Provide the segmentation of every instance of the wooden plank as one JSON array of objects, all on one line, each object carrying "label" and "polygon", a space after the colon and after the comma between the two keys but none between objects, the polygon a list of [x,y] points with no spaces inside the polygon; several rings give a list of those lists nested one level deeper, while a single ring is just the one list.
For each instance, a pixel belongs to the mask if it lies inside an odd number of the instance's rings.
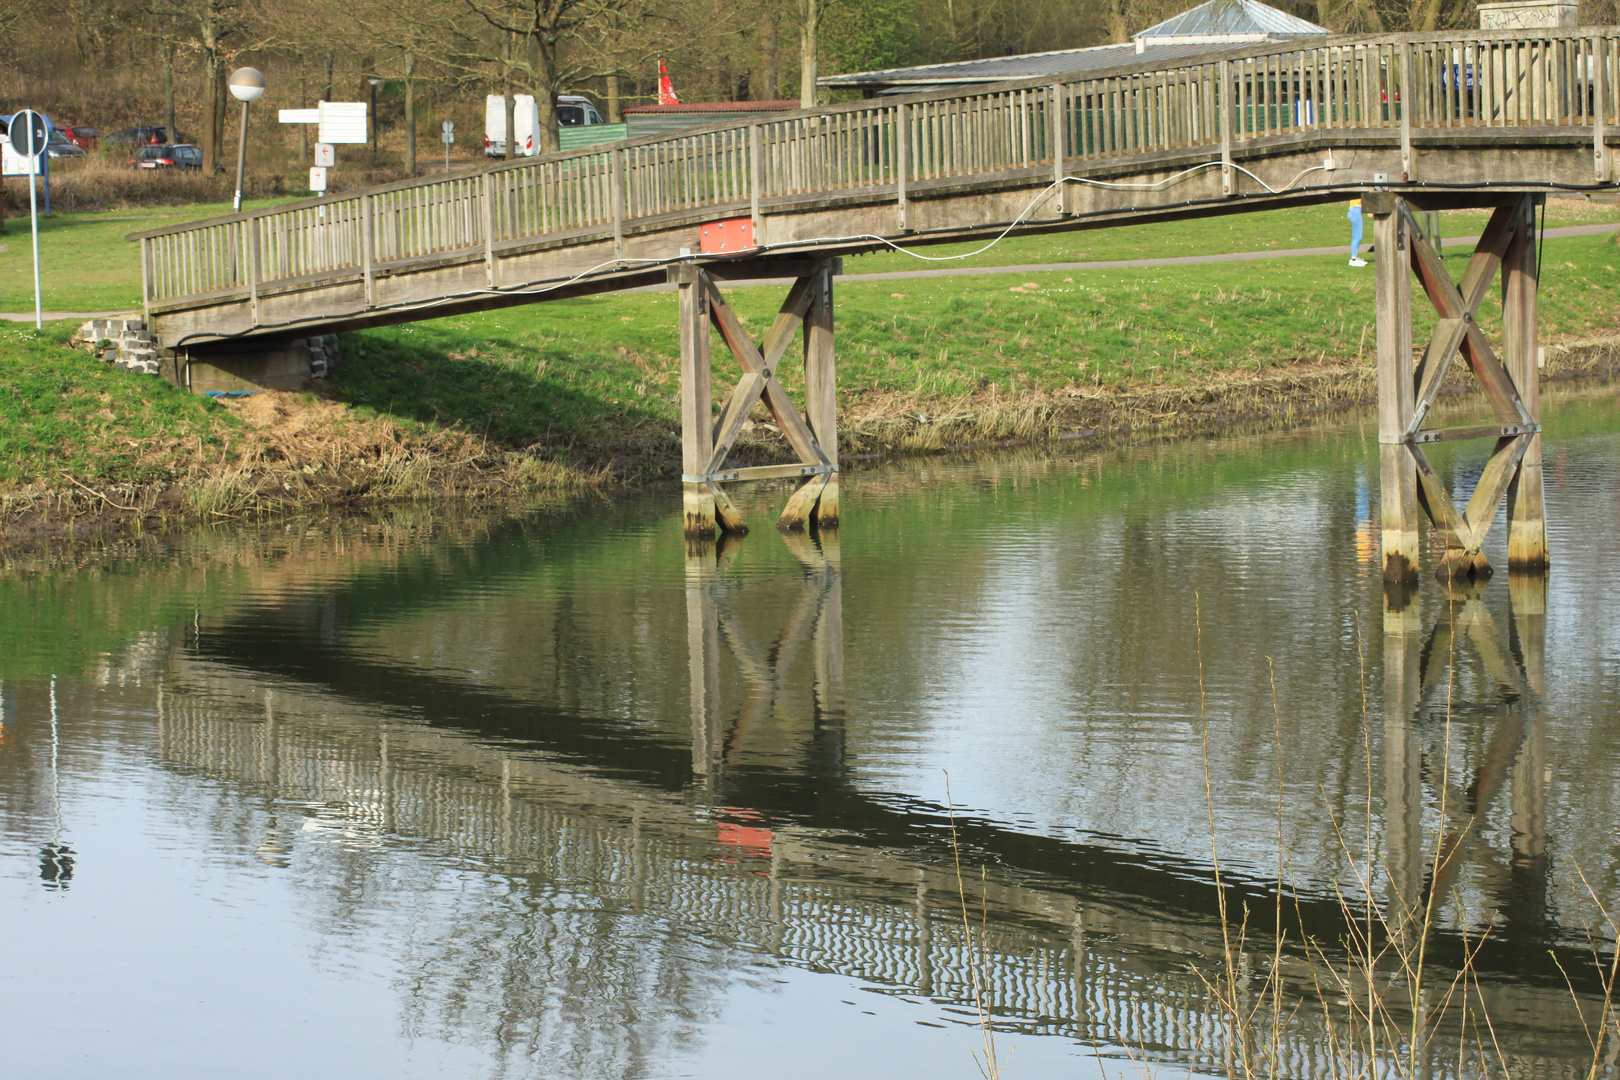
[{"label": "wooden plank", "polygon": [[796,463],[761,466],[751,466],[713,472],[704,478],[707,482],[724,483],[773,479],[822,476],[835,474],[837,470],[833,465]]},{"label": "wooden plank", "polygon": [[1443,429],[1434,429],[1415,432],[1408,441],[1419,444],[1488,438],[1497,439],[1513,436],[1535,434],[1540,425],[1530,424],[1491,424]]},{"label": "wooden plank", "polygon": [[1376,351],[1380,453],[1381,543],[1384,581],[1394,584],[1415,582],[1418,569],[1418,501],[1415,470],[1406,449],[1398,444],[1413,416],[1411,278],[1405,257],[1407,218],[1394,207],[1391,212],[1374,214],[1374,243],[1379,256],[1375,263]]},{"label": "wooden plank", "polygon": [[716,520],[718,525],[725,533],[736,536],[746,535],[749,530],[745,519],[717,482],[707,482],[704,486],[708,494],[714,499]]},{"label": "wooden plank", "polygon": [[[708,299],[700,282],[678,285],[678,312],[681,358],[682,444],[682,467],[685,474],[698,473],[705,468],[712,453],[712,401]],[[702,483],[684,483],[683,488],[684,529],[688,536],[712,536],[715,525],[715,498]]]},{"label": "wooden plank", "polygon": [[714,428],[714,447],[707,467],[702,471],[706,474],[712,474],[718,471],[742,430],[751,409],[759,399],[767,381],[767,376],[758,371],[746,373],[730,395]]},{"label": "wooden plank", "polygon": [[[775,366],[768,352],[764,355],[755,347],[733,312],[720,295],[718,290],[706,275],[699,275],[708,301],[710,315],[731,350],[746,372],[766,374],[764,386],[765,401],[779,428],[803,462],[828,464],[828,459],[817,444],[815,438],[778,381],[770,376]],[[792,338],[777,333],[775,343],[768,335],[767,346],[785,351],[787,341]],[[778,324],[782,321],[784,313],[778,315]]]},{"label": "wooden plank", "polygon": [[[833,277],[830,265],[824,263],[812,278],[810,306],[804,318],[804,366],[805,410],[809,428],[826,461],[836,467],[838,462],[835,341],[834,332]],[[835,474],[823,490],[817,503],[815,520],[823,526],[835,526],[839,519],[839,485]]]},{"label": "wooden plank", "polygon": [[1423,505],[1434,525],[1446,534],[1448,545],[1462,546],[1469,531],[1463,516],[1457,509],[1446,486],[1436,473],[1421,449],[1416,444],[1406,444],[1404,450],[1410,457],[1415,465],[1417,478],[1423,495]]},{"label": "wooden plank", "polygon": [[[1461,348],[1497,415],[1506,422],[1531,422],[1512,382],[1476,325],[1470,321]],[[1413,266],[1431,302],[1442,318],[1459,318],[1469,313],[1465,301],[1445,270],[1439,256],[1428,241],[1417,234],[1407,211]]]},{"label": "wooden plank", "polygon": [[777,524],[778,529],[786,531],[804,529],[812,520],[816,506],[832,474],[824,474],[813,477],[797,490],[789,500]]},{"label": "wooden plank", "polygon": [[[1527,226],[1519,230],[1503,261],[1504,344],[1509,372],[1517,384],[1527,412],[1539,423],[1538,257],[1532,228],[1536,200],[1526,197],[1519,209]],[[1528,439],[1522,459],[1507,492],[1508,544],[1508,568],[1511,573],[1545,573],[1549,563],[1549,556],[1543,496],[1541,437],[1538,432]]]},{"label": "wooden plank", "polygon": [[1420,429],[1449,368],[1451,359],[1456,353],[1469,325],[1469,319],[1465,317],[1438,319],[1417,373],[1418,392],[1412,413],[1403,433],[1409,438]]},{"label": "wooden plank", "polygon": [[1478,551],[1490,529],[1498,507],[1511,481],[1516,474],[1529,440],[1529,434],[1499,438],[1477,483],[1464,515],[1468,531],[1464,539],[1468,551]]}]

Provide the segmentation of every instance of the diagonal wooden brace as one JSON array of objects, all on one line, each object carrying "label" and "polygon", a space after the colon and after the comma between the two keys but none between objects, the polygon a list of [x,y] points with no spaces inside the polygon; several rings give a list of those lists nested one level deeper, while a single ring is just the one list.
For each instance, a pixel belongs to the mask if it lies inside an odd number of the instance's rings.
[{"label": "diagonal wooden brace", "polygon": [[[754,343],[708,273],[696,267],[682,269],[679,279],[697,290],[711,322],[744,372],[709,431],[709,451],[702,472],[682,473],[686,487],[712,496],[716,520],[727,531],[746,532],[746,525],[719,485],[724,481],[793,476],[809,478],[790,500],[778,525],[786,529],[800,528],[813,517],[826,526],[837,523],[836,428],[831,415],[835,407],[831,379],[831,265],[822,261],[796,281],[767,332],[762,347]],[[763,402],[799,460],[798,464],[722,470],[755,404]],[[802,415],[776,377],[777,369],[802,325],[806,338],[807,408]],[[826,427],[827,444],[817,427]]]}]

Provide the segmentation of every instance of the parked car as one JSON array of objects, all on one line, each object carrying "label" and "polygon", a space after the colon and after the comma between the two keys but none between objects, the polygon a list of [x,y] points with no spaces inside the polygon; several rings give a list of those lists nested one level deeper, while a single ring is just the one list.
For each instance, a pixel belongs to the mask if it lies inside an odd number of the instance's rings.
[{"label": "parked car", "polygon": [[55,129],[50,132],[47,142],[46,151],[51,158],[76,158],[86,156],[86,150],[69,139],[62,129]]},{"label": "parked car", "polygon": [[200,170],[202,166],[202,154],[199,147],[188,144],[152,145],[139,147],[128,163],[133,167],[145,169],[163,169]]},{"label": "parked car", "polygon": [[140,146],[165,144],[169,142],[167,128],[161,125],[148,125],[123,129],[106,136],[110,143]]},{"label": "parked car", "polygon": [[87,152],[96,150],[100,137],[100,132],[92,127],[80,125],[74,125],[58,128],[70,142]]}]

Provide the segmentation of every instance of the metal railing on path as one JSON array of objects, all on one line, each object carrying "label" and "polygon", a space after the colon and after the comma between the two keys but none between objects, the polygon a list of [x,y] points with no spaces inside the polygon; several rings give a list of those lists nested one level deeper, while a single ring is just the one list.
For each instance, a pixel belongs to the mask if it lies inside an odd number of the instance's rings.
[{"label": "metal railing on path", "polygon": [[1399,132],[1403,163],[1412,160],[1411,139],[1448,135],[1476,143],[1510,146],[1537,130],[1590,131],[1596,180],[1608,180],[1606,137],[1620,75],[1620,26],[1561,31],[1488,31],[1327,39],[1218,52],[1194,62],[1159,62],[1078,79],[1027,81],[959,91],[852,103],[599,146],[492,166],[464,175],[404,181],[349,194],[139,232],[145,305],[194,305],[346,279],[364,280],[368,298],[375,276],[449,261],[494,263],[501,250],[615,241],[622,253],[624,235],[728,216],[791,212],[851,200],[907,200],[941,188],[1024,189],[1073,175],[1106,175],[1150,155],[1205,150],[1225,164],[1285,137]]}]

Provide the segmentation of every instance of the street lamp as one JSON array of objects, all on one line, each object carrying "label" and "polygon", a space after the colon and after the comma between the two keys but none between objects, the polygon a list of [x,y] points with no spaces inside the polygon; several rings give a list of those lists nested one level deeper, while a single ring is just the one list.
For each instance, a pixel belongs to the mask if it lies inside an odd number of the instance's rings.
[{"label": "street lamp", "polygon": [[370,119],[371,125],[372,163],[375,167],[377,156],[378,134],[378,125],[376,109],[377,95],[377,88],[385,79],[374,75],[367,78],[370,88]]},{"label": "street lamp", "polygon": [[238,213],[241,208],[249,104],[263,95],[266,83],[262,73],[250,66],[235,70],[229,77],[228,86],[233,97],[242,102],[242,114],[239,144],[238,165],[234,209]]}]

